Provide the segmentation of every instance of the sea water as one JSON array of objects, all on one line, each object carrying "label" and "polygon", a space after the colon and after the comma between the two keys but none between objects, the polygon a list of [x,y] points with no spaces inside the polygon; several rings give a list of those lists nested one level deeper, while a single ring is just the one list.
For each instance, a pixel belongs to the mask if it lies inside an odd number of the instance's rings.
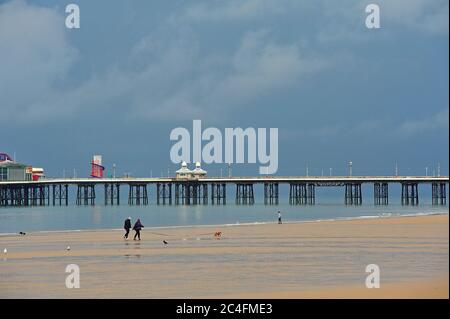
[{"label": "sea water", "polygon": [[[278,205],[264,205],[264,200],[259,197],[255,198],[255,205],[236,205],[232,193],[230,193],[226,205],[214,205],[210,203],[206,205],[157,205],[151,197],[147,206],[129,206],[124,198],[119,206],[106,206],[102,203],[91,206],[78,206],[71,203],[67,206],[4,207],[0,207],[0,234],[24,232],[109,229],[117,229],[122,228],[125,218],[131,217],[133,223],[138,217],[146,227],[161,227],[236,224],[276,222],[278,217],[277,212],[281,211],[283,221],[308,221],[387,217],[394,216],[440,214],[449,214],[448,206],[432,205],[430,200],[423,198],[417,206],[402,206],[397,196],[390,198],[390,205],[373,205],[373,198],[363,198],[363,204],[359,206],[345,205],[342,198],[338,196],[317,196],[315,205],[290,205],[287,197],[280,197]],[[101,202],[100,198],[96,201]]]}]

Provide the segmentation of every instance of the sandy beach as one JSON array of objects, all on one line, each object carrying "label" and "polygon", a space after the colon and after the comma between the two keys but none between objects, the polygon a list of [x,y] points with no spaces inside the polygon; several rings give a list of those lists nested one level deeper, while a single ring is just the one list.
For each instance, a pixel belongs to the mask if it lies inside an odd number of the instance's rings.
[{"label": "sandy beach", "polygon": [[[167,228],[144,228],[141,242],[122,239],[123,230],[67,232],[31,233],[24,236],[9,235],[0,237],[0,298],[449,298],[449,215],[432,216],[382,218],[336,221],[277,223],[249,225]],[[80,267],[80,289],[69,289],[65,287],[66,267],[71,263]],[[380,288],[366,289],[365,280],[368,275],[365,271],[368,264],[377,264],[380,269]],[[221,239],[213,238],[216,231],[222,231]]]}]

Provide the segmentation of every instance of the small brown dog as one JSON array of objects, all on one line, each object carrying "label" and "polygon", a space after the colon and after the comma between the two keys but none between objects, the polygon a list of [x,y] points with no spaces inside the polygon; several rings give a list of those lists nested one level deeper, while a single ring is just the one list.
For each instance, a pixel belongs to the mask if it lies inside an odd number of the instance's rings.
[{"label": "small brown dog", "polygon": [[214,236],[216,239],[220,239],[222,235],[222,232],[218,231],[219,232],[215,232]]}]

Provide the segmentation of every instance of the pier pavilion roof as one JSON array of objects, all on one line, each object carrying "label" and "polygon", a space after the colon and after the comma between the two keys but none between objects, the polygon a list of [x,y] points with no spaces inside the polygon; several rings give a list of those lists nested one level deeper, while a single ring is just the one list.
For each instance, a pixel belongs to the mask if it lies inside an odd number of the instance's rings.
[{"label": "pier pavilion roof", "polygon": [[28,165],[15,162],[9,161],[2,161],[1,163],[0,161],[0,166],[3,167],[7,167],[20,168],[24,168],[28,167]]},{"label": "pier pavilion roof", "polygon": [[196,166],[194,170],[192,170],[192,173],[195,175],[206,175],[207,173],[206,171],[201,168],[201,164],[198,162],[197,161],[195,166]]},{"label": "pier pavilion roof", "polygon": [[177,173],[175,174],[189,174],[193,172],[187,167],[187,164],[184,160],[181,165],[181,168],[175,172]]}]

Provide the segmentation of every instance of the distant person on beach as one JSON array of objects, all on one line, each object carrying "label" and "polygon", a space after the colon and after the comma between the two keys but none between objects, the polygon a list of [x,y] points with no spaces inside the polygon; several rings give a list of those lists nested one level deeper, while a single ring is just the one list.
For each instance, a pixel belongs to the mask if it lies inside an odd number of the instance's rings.
[{"label": "distant person on beach", "polygon": [[129,217],[125,220],[124,224],[124,228],[126,232],[124,236],[125,239],[128,239],[128,237],[130,230],[132,226],[131,225],[131,217]]},{"label": "distant person on beach", "polygon": [[281,213],[282,212],[278,211],[278,224],[282,224]]},{"label": "distant person on beach", "polygon": [[143,227],[144,229],[144,227],[141,223],[140,219],[137,219],[137,220],[133,228],[134,231],[136,232],[134,237],[133,240],[136,240],[136,237],[138,237],[138,240],[141,240],[140,236],[140,232]]}]

